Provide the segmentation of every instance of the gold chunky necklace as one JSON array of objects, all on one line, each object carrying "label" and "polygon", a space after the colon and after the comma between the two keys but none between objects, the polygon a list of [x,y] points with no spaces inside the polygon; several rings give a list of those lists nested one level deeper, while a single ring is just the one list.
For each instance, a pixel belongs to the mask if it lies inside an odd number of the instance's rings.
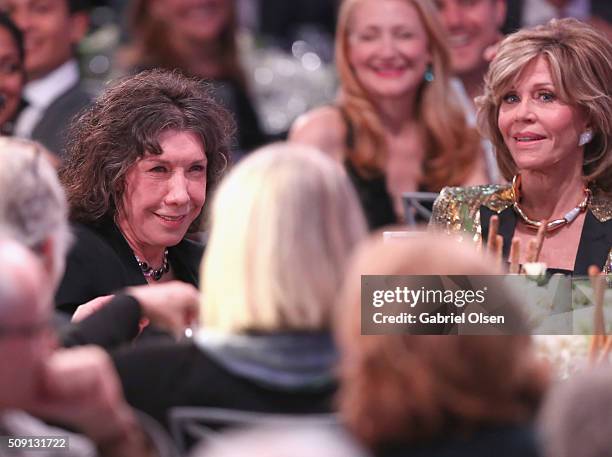
[{"label": "gold chunky necklace", "polygon": [[[577,206],[566,213],[562,218],[551,221],[546,224],[546,232],[551,232],[571,223],[580,213],[585,211],[590,200],[592,193],[586,186],[584,190],[585,197]],[[519,173],[513,177],[512,185],[513,201],[513,208],[528,228],[537,230],[541,227],[542,222],[531,219],[527,216],[519,205],[520,195],[520,188],[521,178]]]}]

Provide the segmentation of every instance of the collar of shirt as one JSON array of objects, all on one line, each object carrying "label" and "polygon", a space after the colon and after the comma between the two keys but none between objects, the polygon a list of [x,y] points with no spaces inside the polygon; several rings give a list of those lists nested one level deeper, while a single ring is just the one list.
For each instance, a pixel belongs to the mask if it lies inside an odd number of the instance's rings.
[{"label": "collar of shirt", "polygon": [[50,104],[62,94],[77,83],[79,79],[79,71],[76,59],[71,59],[54,70],[44,77],[27,83],[24,89],[24,97],[30,105],[42,110],[46,109]]}]

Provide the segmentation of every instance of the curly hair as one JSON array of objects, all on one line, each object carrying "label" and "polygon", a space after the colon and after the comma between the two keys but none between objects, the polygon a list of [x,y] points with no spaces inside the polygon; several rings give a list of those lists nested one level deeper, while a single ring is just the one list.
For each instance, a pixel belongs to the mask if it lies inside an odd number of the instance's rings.
[{"label": "curly hair", "polygon": [[[432,58],[431,66],[435,77],[431,83],[423,82],[418,92],[415,107],[420,123],[419,127],[425,141],[424,184],[428,190],[437,191],[448,185],[460,185],[472,169],[479,151],[479,139],[476,131],[468,126],[463,111],[452,92],[450,85],[450,58],[436,8],[426,0],[405,0],[414,6],[426,31]],[[381,121],[374,108],[373,101],[357,78],[349,60],[349,41],[351,16],[354,9],[362,0],[344,0],[340,6],[336,35],[336,65],[342,88],[342,95],[339,102],[356,129],[355,147],[346,154],[362,174],[379,174],[383,171],[387,153]]]},{"label": "curly hair", "polygon": [[[234,125],[227,111],[211,98],[205,85],[199,80],[186,78],[178,73],[162,70],[150,70],[123,79],[108,89],[72,123],[69,129],[66,159],[59,172],[60,179],[66,190],[71,220],[86,223],[95,223],[104,218],[113,218],[121,205],[126,183],[126,175],[135,162],[146,154],[162,154],[159,138],[161,133],[170,130],[192,132],[201,141],[207,160],[207,198],[211,194],[228,164],[229,148]],[[199,228],[202,214],[190,226],[191,232]]]},{"label": "curly hair", "polygon": [[485,90],[483,95],[477,99],[479,127],[483,135],[489,138],[494,145],[500,169],[505,178],[509,180],[518,172],[516,165],[498,127],[498,115],[503,96],[510,86],[520,78],[525,67],[539,56],[543,56],[548,63],[552,79],[561,99],[566,103],[585,112],[594,134],[593,140],[584,146],[583,176],[605,192],[612,192],[612,113],[612,45],[606,37],[590,26],[574,19],[553,20],[547,24],[520,31],[508,36],[501,44],[485,78]]}]

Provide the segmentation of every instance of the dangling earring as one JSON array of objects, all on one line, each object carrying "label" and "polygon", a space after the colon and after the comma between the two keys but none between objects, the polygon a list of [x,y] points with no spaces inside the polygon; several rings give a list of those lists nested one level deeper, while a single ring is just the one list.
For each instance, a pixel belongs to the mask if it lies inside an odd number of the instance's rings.
[{"label": "dangling earring", "polygon": [[435,78],[434,77],[433,69],[431,64],[429,64],[424,74],[424,79],[426,82],[430,82],[434,81]]},{"label": "dangling earring", "polygon": [[592,131],[590,130],[586,130],[586,131],[580,134],[579,139],[578,146],[580,147],[585,145],[591,141],[592,141],[593,137],[594,136]]}]

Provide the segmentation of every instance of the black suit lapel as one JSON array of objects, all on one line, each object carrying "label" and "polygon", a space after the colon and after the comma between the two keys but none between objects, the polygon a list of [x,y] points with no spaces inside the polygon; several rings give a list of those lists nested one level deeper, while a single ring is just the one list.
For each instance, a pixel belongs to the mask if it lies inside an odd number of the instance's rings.
[{"label": "black suit lapel", "polygon": [[483,245],[486,246],[491,216],[496,215],[499,217],[499,228],[498,232],[503,238],[503,256],[506,260],[509,256],[512,239],[517,222],[516,215],[512,207],[507,208],[498,214],[485,206],[481,206],[480,211],[481,225]]},{"label": "black suit lapel", "polygon": [[580,240],[576,259],[574,267],[574,275],[588,275],[588,266],[595,265],[601,270],[612,246],[612,219],[602,223],[589,211],[587,211]]}]

